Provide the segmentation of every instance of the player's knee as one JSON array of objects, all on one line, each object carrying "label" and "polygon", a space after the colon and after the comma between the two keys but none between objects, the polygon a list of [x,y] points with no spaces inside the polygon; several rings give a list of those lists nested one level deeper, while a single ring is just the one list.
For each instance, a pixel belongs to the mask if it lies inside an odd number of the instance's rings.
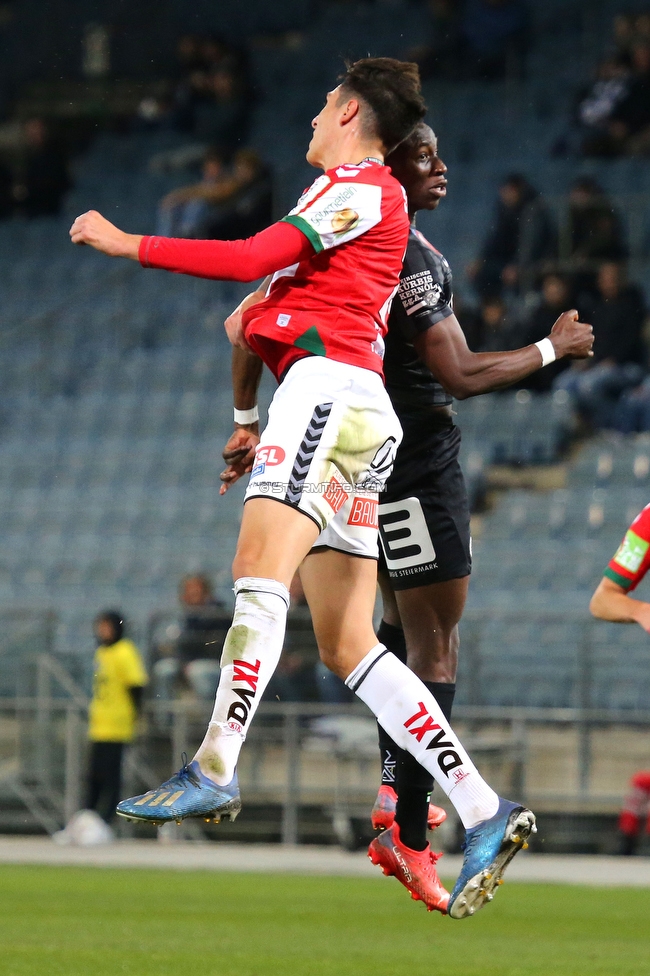
[{"label": "player's knee", "polygon": [[334,643],[326,645],[319,645],[319,652],[320,658],[324,665],[339,678],[345,680],[352,671],[358,662],[358,655],[353,654],[346,650],[344,646]]}]

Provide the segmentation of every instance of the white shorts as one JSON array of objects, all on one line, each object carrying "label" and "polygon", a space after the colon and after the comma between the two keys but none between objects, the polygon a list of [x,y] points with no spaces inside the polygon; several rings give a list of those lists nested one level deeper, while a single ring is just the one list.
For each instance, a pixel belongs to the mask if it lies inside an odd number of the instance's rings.
[{"label": "white shorts", "polygon": [[391,472],[396,451],[402,437],[402,430],[380,376],[372,371],[320,357],[310,356],[295,363],[274,395],[269,411],[268,424],[261,437],[245,498],[268,497],[296,508],[312,519],[321,530],[313,548],[325,546],[358,556],[378,558],[378,498]]}]

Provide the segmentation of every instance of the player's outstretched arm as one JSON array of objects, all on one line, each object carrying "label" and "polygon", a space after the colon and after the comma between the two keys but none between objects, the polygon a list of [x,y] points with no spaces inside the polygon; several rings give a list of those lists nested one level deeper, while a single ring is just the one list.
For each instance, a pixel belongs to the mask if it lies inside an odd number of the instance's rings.
[{"label": "player's outstretched arm", "polygon": [[600,582],[590,601],[590,611],[594,617],[607,621],[621,623],[638,623],[646,632],[650,633],[650,604],[630,597],[624,588],[607,577],[603,577]]},{"label": "player's outstretched arm", "polygon": [[[542,353],[535,343],[514,351],[475,353],[470,350],[458,321],[453,314],[418,334],[413,341],[420,358],[453,397],[462,399],[504,388],[525,378],[546,364]],[[561,314],[546,341],[554,355],[547,361],[566,357],[585,358],[592,356],[593,332],[591,325],[579,322],[576,309]]]},{"label": "player's outstretched arm", "polygon": [[90,211],[76,219],[70,231],[71,240],[76,244],[87,244],[111,256],[132,258],[148,268],[157,268],[194,276],[217,280],[253,281],[313,256],[315,247],[304,233],[291,223],[279,221],[250,238],[235,241],[178,239],[125,234],[95,211]]},{"label": "player's outstretched arm", "polygon": [[123,257],[138,261],[139,257],[139,251],[142,235],[127,234],[118,228],[96,211],[91,210],[77,217],[70,230],[70,237],[74,244],[91,246],[97,250],[114,257]]}]

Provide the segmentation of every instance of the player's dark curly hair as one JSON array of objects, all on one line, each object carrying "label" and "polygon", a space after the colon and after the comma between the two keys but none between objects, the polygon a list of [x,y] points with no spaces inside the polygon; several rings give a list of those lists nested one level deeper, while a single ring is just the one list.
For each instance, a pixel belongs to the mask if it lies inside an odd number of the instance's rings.
[{"label": "player's dark curly hair", "polygon": [[364,124],[380,138],[388,154],[408,136],[414,127],[425,115],[426,107],[421,91],[421,86],[418,66],[414,63],[406,62],[391,58],[365,58],[348,65],[340,83],[341,97],[357,96],[370,110]]}]

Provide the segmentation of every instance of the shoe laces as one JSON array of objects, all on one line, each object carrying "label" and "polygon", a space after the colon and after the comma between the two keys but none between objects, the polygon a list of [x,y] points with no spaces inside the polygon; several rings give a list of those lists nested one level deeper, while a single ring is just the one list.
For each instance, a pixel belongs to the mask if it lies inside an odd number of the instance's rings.
[{"label": "shoe laces", "polygon": [[164,785],[177,785],[186,788],[190,785],[200,789],[201,785],[200,780],[195,771],[191,769],[188,759],[187,754],[183,752],[181,757],[183,762],[183,767]]}]

